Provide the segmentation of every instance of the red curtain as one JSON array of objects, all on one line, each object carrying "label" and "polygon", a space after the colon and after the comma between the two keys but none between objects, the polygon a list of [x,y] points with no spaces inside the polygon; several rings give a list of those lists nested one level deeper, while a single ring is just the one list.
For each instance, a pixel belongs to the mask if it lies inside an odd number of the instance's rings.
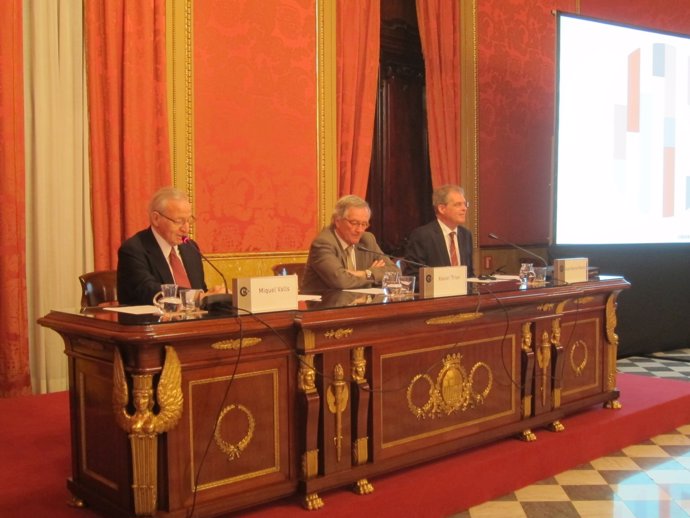
[{"label": "red curtain", "polygon": [[117,249],[124,239],[148,224],[146,206],[152,194],[160,187],[171,183],[166,100],[165,23],[165,0],[87,0],[85,4],[85,24],[87,56],[93,228],[94,232],[94,260],[96,269],[114,269],[117,263]]},{"label": "red curtain", "polygon": [[349,0],[337,2],[337,114],[339,153],[339,195],[354,194],[362,197],[366,195],[371,157],[377,90],[380,42],[380,0]]},{"label": "red curtain", "polygon": [[460,127],[459,123],[460,105],[460,50],[458,2],[445,0],[416,0],[416,6],[423,54],[425,62],[430,161],[433,188],[449,183],[460,184]]},{"label": "red curtain", "polygon": [[0,185],[0,241],[4,244],[0,257],[0,298],[3,302],[0,311],[0,397],[8,397],[31,393],[29,362],[25,253],[25,197],[23,81],[22,0],[11,0],[3,3],[0,19],[0,106],[0,170],[2,174]]}]

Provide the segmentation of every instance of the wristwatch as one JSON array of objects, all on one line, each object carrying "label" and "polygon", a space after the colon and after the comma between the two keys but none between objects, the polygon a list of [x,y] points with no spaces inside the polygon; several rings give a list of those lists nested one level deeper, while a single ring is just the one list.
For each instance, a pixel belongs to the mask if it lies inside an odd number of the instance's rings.
[{"label": "wristwatch", "polygon": [[365,270],[366,279],[369,280],[373,280],[373,273],[368,269]]}]

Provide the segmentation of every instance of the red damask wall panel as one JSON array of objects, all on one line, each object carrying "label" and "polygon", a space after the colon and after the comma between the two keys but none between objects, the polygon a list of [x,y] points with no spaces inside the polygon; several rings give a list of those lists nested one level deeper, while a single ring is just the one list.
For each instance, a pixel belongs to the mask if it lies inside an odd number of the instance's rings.
[{"label": "red damask wall panel", "polygon": [[546,244],[550,241],[554,134],[556,21],[553,11],[558,10],[625,23],[690,34],[690,11],[687,0],[652,1],[643,0],[477,0],[478,81],[479,91],[479,216],[480,234],[477,241],[482,245],[496,245],[486,235],[494,231],[508,240],[522,244]]},{"label": "red damask wall panel", "polygon": [[508,240],[525,244],[548,243],[550,234],[552,147],[554,124],[555,24],[554,9],[571,7],[574,2],[562,2],[562,7],[552,0],[508,1],[502,0],[478,0],[478,18],[479,150],[480,244],[496,244],[487,238],[488,232],[495,232]]},{"label": "red damask wall panel", "polygon": [[581,14],[592,17],[651,28],[684,34],[690,34],[690,3],[686,0],[666,0],[662,1],[644,0],[580,0]]},{"label": "red damask wall panel", "polygon": [[259,1],[195,0],[194,7],[195,212],[203,223],[198,228],[198,238],[209,253],[295,251],[306,250],[317,229],[317,183],[316,72],[316,12],[314,0],[263,0]]}]

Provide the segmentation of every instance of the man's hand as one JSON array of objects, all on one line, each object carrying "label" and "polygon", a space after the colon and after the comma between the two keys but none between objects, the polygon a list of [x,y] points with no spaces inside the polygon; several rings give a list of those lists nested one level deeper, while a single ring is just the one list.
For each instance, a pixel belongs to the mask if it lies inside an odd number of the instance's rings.
[{"label": "man's hand", "polygon": [[207,290],[204,294],[203,296],[204,296],[212,294],[218,294],[225,293],[225,286],[223,285],[215,285]]}]

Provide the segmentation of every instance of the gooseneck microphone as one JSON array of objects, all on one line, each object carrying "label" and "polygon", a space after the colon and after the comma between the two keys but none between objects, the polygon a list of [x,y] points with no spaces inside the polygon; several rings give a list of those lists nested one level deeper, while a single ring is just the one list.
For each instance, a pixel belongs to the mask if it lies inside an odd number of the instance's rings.
[{"label": "gooseneck microphone", "polygon": [[374,251],[376,250],[371,250],[359,244],[355,246],[358,250],[389,258],[395,262],[400,261],[420,267],[427,268],[428,265],[410,260],[403,257],[399,257],[393,256],[382,252]]},{"label": "gooseneck microphone", "polygon": [[489,233],[488,236],[492,239],[500,241],[537,259],[545,266],[548,266],[548,262],[542,257],[516,244],[506,240],[494,233]]},{"label": "gooseneck microphone", "polygon": [[225,293],[215,294],[209,294],[204,297],[204,303],[207,309],[233,309],[232,302],[232,294],[229,292],[227,280],[223,273],[202,253],[197,243],[189,238],[187,235],[182,240],[184,244],[189,244],[195,248],[203,260],[215,271],[219,274],[223,282]]}]

